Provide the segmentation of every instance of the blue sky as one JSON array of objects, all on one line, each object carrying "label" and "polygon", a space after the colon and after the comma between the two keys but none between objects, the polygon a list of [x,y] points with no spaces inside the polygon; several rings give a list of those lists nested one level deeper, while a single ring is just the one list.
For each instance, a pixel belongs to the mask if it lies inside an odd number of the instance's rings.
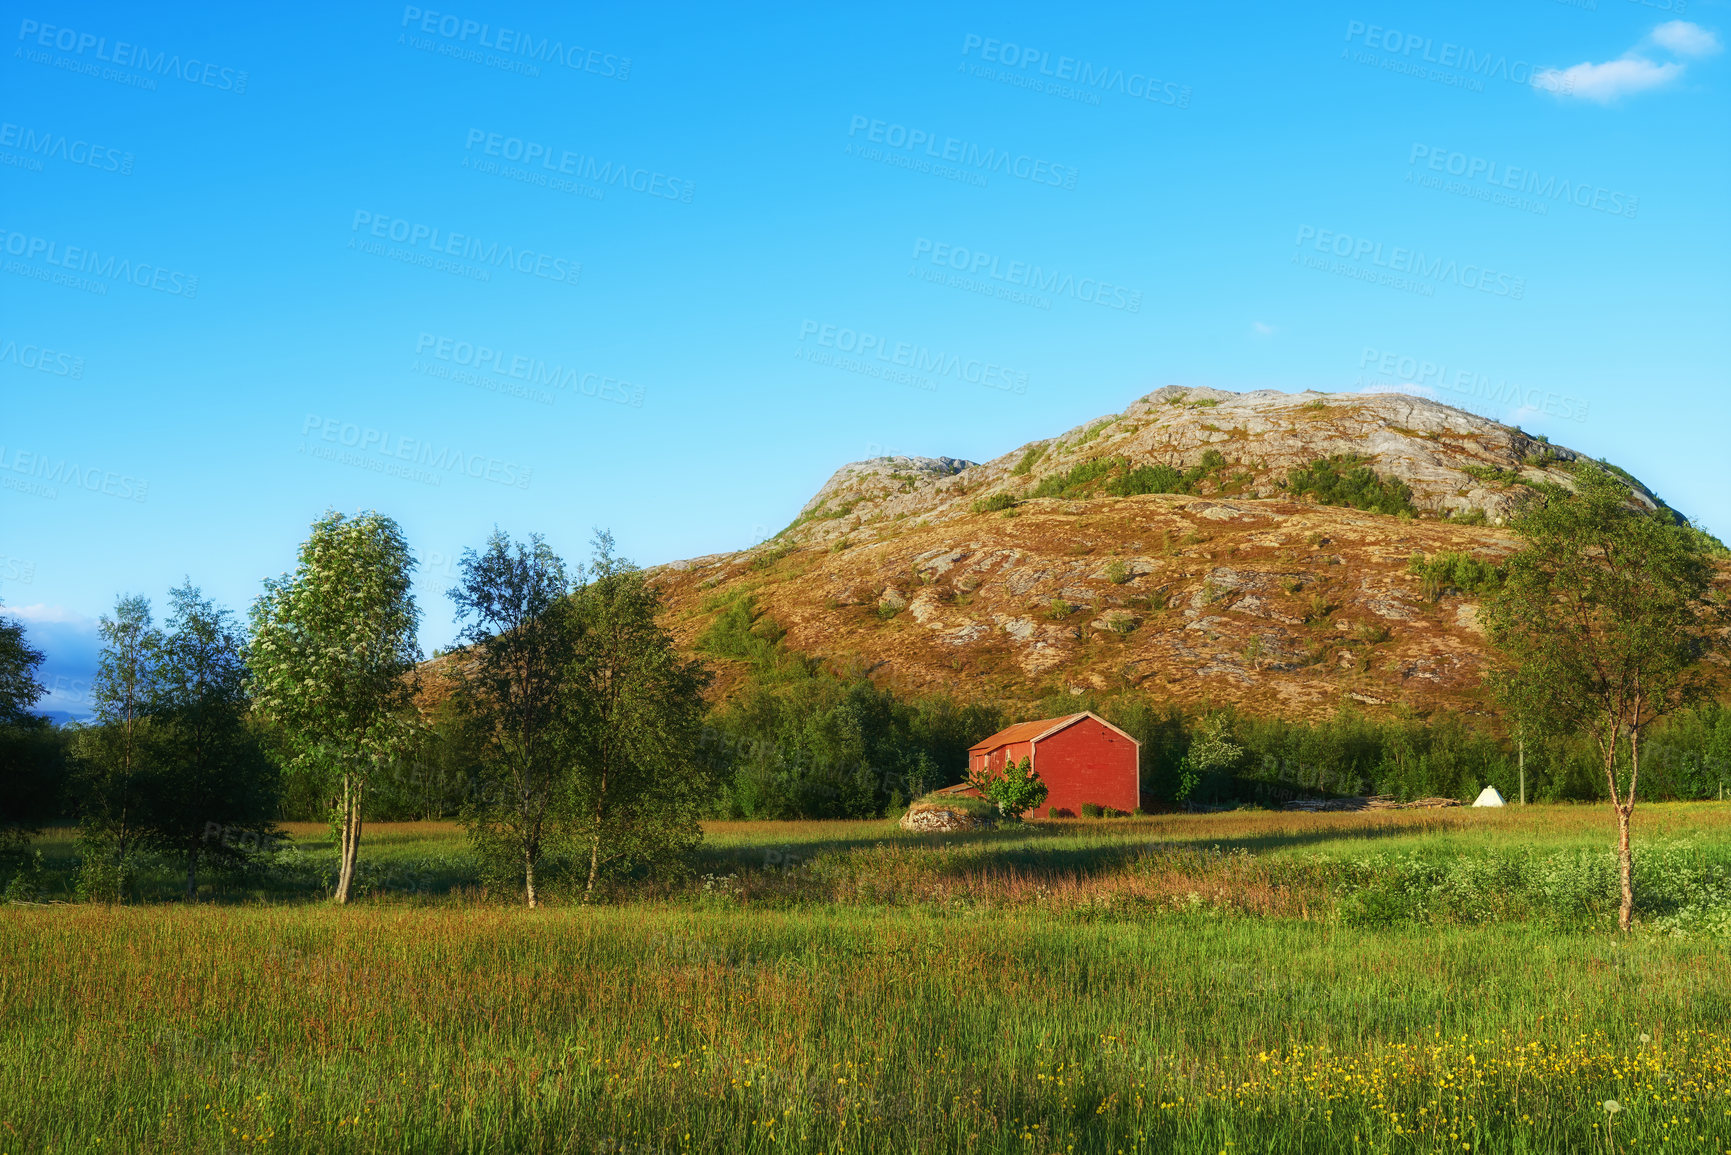
[{"label": "blue sky", "polygon": [[1291,390],[1417,387],[1623,465],[1713,532],[1731,536],[1731,487],[1726,487],[1728,251],[1727,6],[1720,0],[1107,7],[1055,14],[1050,5],[882,6],[855,12],[668,7],[632,12],[466,3],[462,6],[280,6],[235,17],[82,4],[15,8],[0,69],[0,597],[49,653],[50,710],[75,714],[94,659],[93,622],[124,591],[156,599],[185,576],[241,612],[325,510],[375,508],[398,518],[422,558],[423,646],[449,643],[455,556],[491,531],[540,532],[573,560],[602,525],[643,565],[741,547],[776,531],[839,464],[887,452],[987,459],[1173,384]]}]

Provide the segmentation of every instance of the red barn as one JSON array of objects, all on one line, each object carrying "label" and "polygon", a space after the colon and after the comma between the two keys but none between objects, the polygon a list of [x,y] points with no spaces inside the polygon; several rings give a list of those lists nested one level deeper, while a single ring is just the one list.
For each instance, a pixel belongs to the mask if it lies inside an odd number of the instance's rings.
[{"label": "red barn", "polygon": [[1126,812],[1139,808],[1139,744],[1130,735],[1088,711],[1067,716],[1020,723],[1003,730],[969,748],[969,774],[1003,769],[1004,764],[1030,758],[1033,769],[1048,786],[1048,798],[1035,813],[1048,812],[1058,816],[1076,816],[1084,803],[1092,803]]}]

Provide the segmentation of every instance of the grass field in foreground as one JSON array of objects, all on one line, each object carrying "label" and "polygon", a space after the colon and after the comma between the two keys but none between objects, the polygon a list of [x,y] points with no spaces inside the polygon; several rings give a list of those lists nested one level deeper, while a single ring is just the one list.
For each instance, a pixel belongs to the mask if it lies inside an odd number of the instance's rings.
[{"label": "grass field in foreground", "polygon": [[[711,828],[698,879],[587,908],[567,905],[531,912],[479,899],[465,879],[460,832],[448,826],[373,828],[369,848],[383,877],[443,876],[410,892],[388,887],[349,910],[235,881],[225,903],[0,907],[0,1152],[69,1151],[1079,1151],[1731,1151],[1731,962],[1712,922],[1649,911],[1642,931],[1619,942],[1599,907],[1608,823],[1601,811],[1567,807],[1441,815],[1217,815],[1067,824],[964,838],[903,839],[888,823],[725,824]],[[1722,910],[1729,807],[1673,806],[1642,811],[1647,864],[1695,873],[1693,902]],[[1418,879],[1431,889],[1400,907],[1385,892]],[[1509,878],[1526,887],[1518,904],[1489,901]],[[1587,902],[1560,921],[1543,907]]]}]

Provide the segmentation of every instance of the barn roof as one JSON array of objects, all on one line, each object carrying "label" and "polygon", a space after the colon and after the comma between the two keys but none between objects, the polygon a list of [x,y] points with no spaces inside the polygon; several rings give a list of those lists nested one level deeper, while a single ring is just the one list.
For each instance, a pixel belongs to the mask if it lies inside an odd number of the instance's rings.
[{"label": "barn roof", "polygon": [[1068,715],[1014,724],[971,746],[969,753],[993,749],[1010,744],[1038,739],[1063,728],[1083,718],[1091,717],[1127,738],[1131,737],[1121,729],[1087,711]]},{"label": "barn roof", "polygon": [[1082,713],[1019,723],[1010,726],[969,747],[971,752],[994,749],[1004,745],[1032,740],[1052,730],[1068,724],[1084,716]]}]

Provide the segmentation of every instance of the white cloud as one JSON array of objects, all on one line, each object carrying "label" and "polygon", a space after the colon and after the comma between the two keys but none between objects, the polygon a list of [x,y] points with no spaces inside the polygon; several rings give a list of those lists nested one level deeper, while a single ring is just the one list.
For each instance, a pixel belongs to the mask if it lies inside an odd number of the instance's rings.
[{"label": "white cloud", "polygon": [[39,624],[65,624],[95,632],[98,626],[97,620],[60,606],[39,603],[22,606],[6,606],[3,611],[4,615]]},{"label": "white cloud", "polygon": [[1534,86],[1559,94],[1608,104],[1623,96],[1662,86],[1683,73],[1684,65],[1674,62],[1659,64],[1637,57],[1625,58],[1600,64],[1585,62],[1561,70],[1549,69],[1534,79]]},{"label": "white cloud", "polygon": [[[1533,76],[1533,87],[1552,92],[1562,97],[1573,97],[1608,104],[1624,96],[1664,86],[1679,78],[1686,71],[1686,65],[1678,61],[1656,62],[1640,54],[1638,45],[1619,59],[1600,63],[1585,62],[1563,69],[1548,69]],[[1717,33],[1686,21],[1674,20],[1654,27],[1645,42],[1682,57],[1704,57],[1720,51],[1721,44]]]},{"label": "white cloud", "polygon": [[1676,55],[1688,57],[1701,57],[1713,55],[1721,51],[1722,45],[1717,33],[1687,21],[1675,20],[1657,26],[1651,33],[1652,41]]}]

